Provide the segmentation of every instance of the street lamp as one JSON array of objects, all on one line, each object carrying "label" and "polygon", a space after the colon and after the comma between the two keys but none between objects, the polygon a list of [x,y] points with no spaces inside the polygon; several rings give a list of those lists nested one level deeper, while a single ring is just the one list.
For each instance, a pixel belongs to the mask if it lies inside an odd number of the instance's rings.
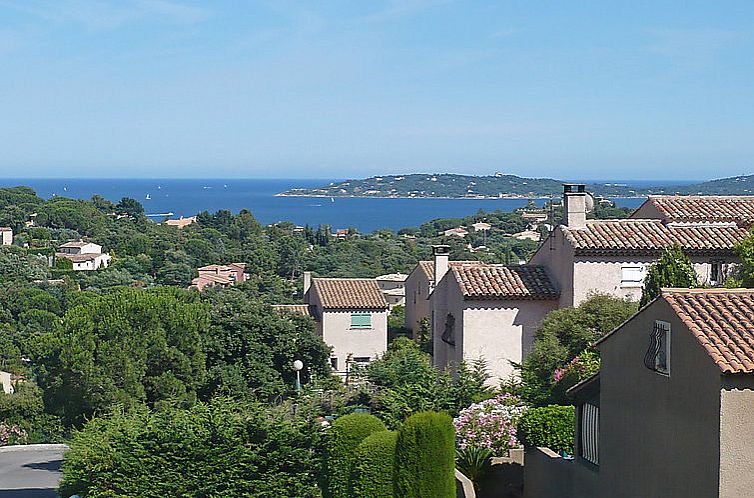
[{"label": "street lamp", "polygon": [[293,367],[296,372],[296,390],[299,395],[301,392],[300,371],[303,369],[304,363],[300,360],[295,360],[293,363]]}]

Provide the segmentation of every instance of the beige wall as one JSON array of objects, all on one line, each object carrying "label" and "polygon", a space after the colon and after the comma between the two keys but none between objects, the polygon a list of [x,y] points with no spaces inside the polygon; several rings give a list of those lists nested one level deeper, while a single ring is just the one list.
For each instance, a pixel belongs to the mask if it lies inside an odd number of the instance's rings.
[{"label": "beige wall", "polygon": [[[545,241],[530,260],[529,264],[545,266],[551,278],[554,278],[561,291],[560,307],[568,307],[577,306],[587,299],[590,294],[598,292],[638,301],[641,296],[641,285],[622,283],[622,267],[626,265],[641,264],[647,266],[656,261],[659,256],[584,256],[576,255],[560,229],[556,229],[550,236],[552,240]],[[735,260],[731,257],[724,258],[705,256],[694,256],[690,258],[701,284],[706,285],[710,283],[711,261],[722,261],[729,266]]]},{"label": "beige wall", "polygon": [[429,318],[430,314],[429,292],[430,284],[426,276],[420,267],[414,269],[405,282],[405,327],[412,331],[414,338],[420,327],[420,323],[423,318]]},{"label": "beige wall", "polygon": [[752,414],[754,410],[754,380],[751,375],[732,375],[722,377],[722,388],[720,396],[720,498],[735,498],[750,496],[754,493],[754,418]]},{"label": "beige wall", "polygon": [[[348,310],[324,310],[321,314],[321,328],[323,341],[332,347],[331,357],[338,357],[338,370],[344,370],[348,356],[357,357],[368,357],[373,360],[387,350],[387,311],[365,310]],[[352,312],[372,313],[372,329],[351,329],[351,316]]]},{"label": "beige wall", "polygon": [[[720,372],[691,334],[663,300],[658,300],[601,344],[600,407],[599,475],[601,492],[597,495],[619,498],[657,497],[670,498],[717,497],[718,477],[720,387]],[[661,375],[646,368],[643,362],[655,318],[671,323],[670,376]]]},{"label": "beige wall", "polygon": [[[494,301],[464,300],[456,281],[450,271],[432,294],[431,303],[434,316],[433,326],[434,364],[440,367],[454,367],[464,360],[468,362],[481,358],[486,360],[490,375],[490,384],[497,385],[502,380],[509,378],[514,371],[510,361],[520,363],[525,355],[530,351],[534,335],[539,323],[545,315],[557,307],[558,300],[544,301],[498,300]],[[445,342],[440,338],[445,330],[446,319],[450,313],[455,319],[455,348]]]},{"label": "beige wall", "polygon": [[570,244],[566,242],[565,238],[561,229],[556,228],[544,242],[530,260],[528,264],[543,266],[559,288],[561,293],[559,303],[559,307],[570,307],[574,306],[573,283],[574,277],[574,252]]}]

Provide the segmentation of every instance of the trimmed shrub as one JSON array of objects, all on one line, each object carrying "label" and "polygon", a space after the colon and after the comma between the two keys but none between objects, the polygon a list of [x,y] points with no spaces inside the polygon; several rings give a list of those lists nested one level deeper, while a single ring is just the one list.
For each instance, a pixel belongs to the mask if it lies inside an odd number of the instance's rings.
[{"label": "trimmed shrub", "polygon": [[359,498],[392,498],[394,494],[394,462],[398,433],[394,431],[381,431],[373,434],[364,439],[358,447],[355,456],[355,460],[351,482],[352,488],[352,496]]},{"label": "trimmed shrub", "polygon": [[407,418],[398,435],[395,464],[395,495],[400,498],[452,498],[456,497],[455,476],[455,433],[451,417],[447,414],[434,412],[420,412]]},{"label": "trimmed shrub", "polygon": [[373,415],[362,413],[354,413],[340,417],[334,421],[329,431],[326,443],[326,449],[323,494],[325,498],[347,498],[351,496],[349,488],[350,478],[353,468],[357,447],[364,439],[376,432],[387,431],[384,423]]},{"label": "trimmed shrub", "polygon": [[550,405],[543,407],[529,409],[520,419],[518,425],[518,439],[527,447],[547,447],[556,452],[573,453],[574,440],[575,408],[571,406]]}]

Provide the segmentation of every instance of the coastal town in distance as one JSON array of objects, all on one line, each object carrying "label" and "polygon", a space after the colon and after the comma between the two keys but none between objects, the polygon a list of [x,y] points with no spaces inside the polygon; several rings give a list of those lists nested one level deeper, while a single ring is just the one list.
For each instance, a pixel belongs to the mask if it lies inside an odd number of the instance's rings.
[{"label": "coastal town in distance", "polygon": [[714,4],[594,2],[546,4],[449,0],[398,0],[297,2],[166,0],[0,0],[0,333],[0,498],[754,498],[754,154],[753,95],[754,6],[742,0]]}]

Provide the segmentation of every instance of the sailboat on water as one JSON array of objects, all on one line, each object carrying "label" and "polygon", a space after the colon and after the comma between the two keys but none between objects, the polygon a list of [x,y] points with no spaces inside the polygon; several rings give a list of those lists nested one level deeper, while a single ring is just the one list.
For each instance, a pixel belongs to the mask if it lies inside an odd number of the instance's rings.
[{"label": "sailboat on water", "polygon": [[150,194],[147,194],[145,198],[147,200],[151,200],[151,198]]}]

